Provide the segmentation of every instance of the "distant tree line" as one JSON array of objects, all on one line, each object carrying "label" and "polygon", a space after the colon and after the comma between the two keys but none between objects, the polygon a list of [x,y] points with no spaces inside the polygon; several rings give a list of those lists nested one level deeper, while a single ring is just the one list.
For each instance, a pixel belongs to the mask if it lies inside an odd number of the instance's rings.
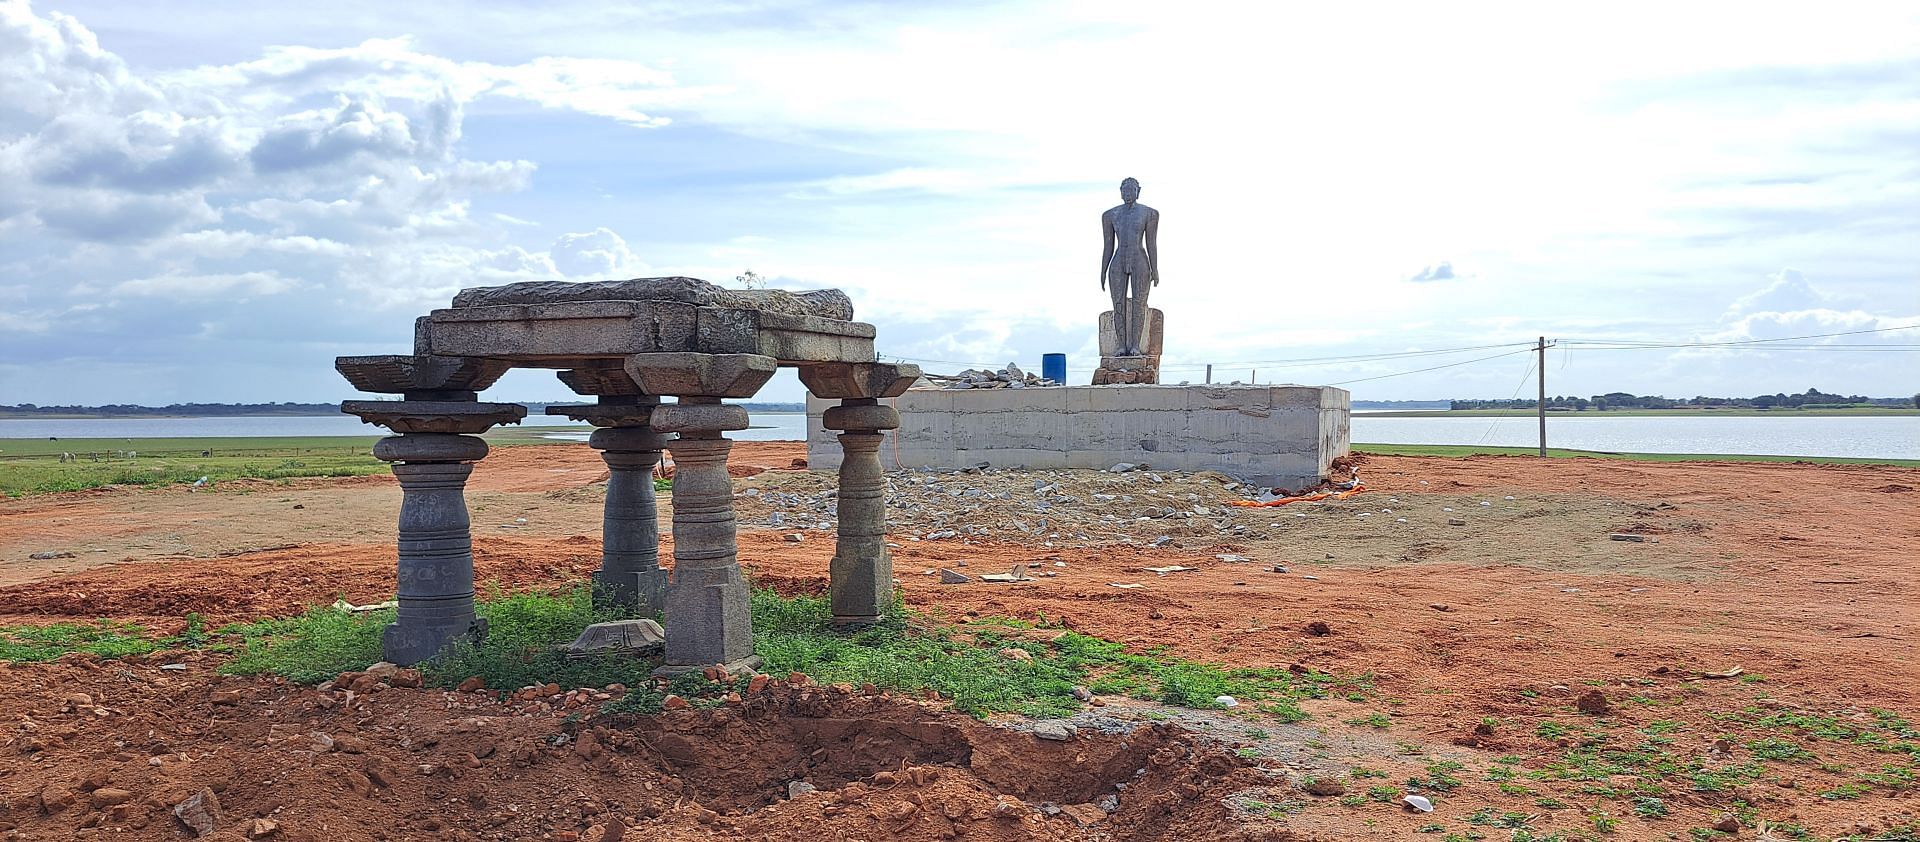
[{"label": "distant tree line", "polygon": [[[172,404],[158,407],[122,404],[93,406],[73,405],[40,406],[35,404],[0,405],[0,417],[43,416],[124,417],[189,417],[327,415],[339,414],[340,406],[336,403],[283,403],[235,403],[229,404],[195,403]],[[803,403],[750,403],[741,404],[750,412],[801,412],[806,409]],[[527,403],[530,417],[540,417],[547,403]]]},{"label": "distant tree line", "polygon": [[[1615,392],[1587,397],[1555,396],[1547,399],[1546,406],[1549,410],[1598,411],[1630,409],[1737,408],[1832,408],[1862,406],[1905,406],[1911,402],[1906,398],[1871,398],[1861,395],[1844,395],[1825,393],[1814,387],[1803,393],[1763,395],[1746,398],[1696,396],[1690,399],[1672,399],[1661,396],[1641,396],[1623,392]],[[1535,409],[1539,404],[1533,399],[1497,400],[1456,400],[1450,401],[1452,410],[1487,409]],[[1910,400],[1914,406],[1920,407],[1920,394]]]}]

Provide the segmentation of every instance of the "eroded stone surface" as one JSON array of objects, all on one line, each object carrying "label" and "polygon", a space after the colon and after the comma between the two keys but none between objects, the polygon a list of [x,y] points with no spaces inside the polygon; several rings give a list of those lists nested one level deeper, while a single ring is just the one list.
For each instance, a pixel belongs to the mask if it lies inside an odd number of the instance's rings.
[{"label": "eroded stone surface", "polygon": [[510,367],[509,363],[481,358],[422,355],[337,356],[335,369],[358,390],[364,392],[397,394],[419,391],[440,391],[471,392],[483,390],[498,380]]},{"label": "eroded stone surface", "polygon": [[493,287],[463,289],[452,301],[454,308],[594,301],[665,301],[802,316],[812,316],[845,321],[854,318],[851,300],[840,290],[831,289],[797,293],[780,290],[728,290],[699,279],[678,276],[576,283],[553,281],[526,282]]},{"label": "eroded stone surface", "polygon": [[[1149,308],[1144,340],[1141,346],[1141,355],[1159,357],[1163,352],[1165,315],[1159,308]],[[1102,356],[1120,356],[1123,343],[1115,327],[1113,310],[1101,312],[1099,319],[1099,351]]]},{"label": "eroded stone surface", "polygon": [[658,353],[636,355],[628,358],[625,372],[648,394],[659,395],[728,397],[738,398],[751,397],[771,378],[777,367],[777,360],[765,356],[744,354]]},{"label": "eroded stone surface", "polygon": [[384,427],[397,433],[443,433],[454,434],[479,433],[500,424],[517,424],[526,416],[526,408],[518,404],[465,401],[344,401],[341,406],[342,412],[360,417],[363,422]]},{"label": "eroded stone surface", "polygon": [[640,656],[656,654],[664,647],[665,633],[661,626],[650,618],[599,623],[588,626],[565,650],[571,656],[580,656],[614,654]]},{"label": "eroded stone surface", "polygon": [[903,364],[866,363],[830,363],[800,367],[799,372],[802,381],[811,393],[821,397],[838,398],[890,398],[899,396],[922,376],[919,366]]}]

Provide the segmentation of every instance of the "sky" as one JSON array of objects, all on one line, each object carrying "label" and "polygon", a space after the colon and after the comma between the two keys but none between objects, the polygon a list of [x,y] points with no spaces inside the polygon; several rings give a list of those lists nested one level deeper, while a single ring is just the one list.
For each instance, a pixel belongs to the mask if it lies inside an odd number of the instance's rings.
[{"label": "sky", "polygon": [[[446,305],[460,288],[515,282],[687,275],[726,284],[749,269],[783,289],[843,288],[885,355],[946,373],[1066,352],[1074,383],[1097,365],[1099,219],[1129,175],[1160,214],[1161,283],[1150,300],[1167,314],[1163,381],[1240,380],[1346,385],[1358,400],[1531,395],[1532,341],[1547,336],[1549,394],[1748,395],[1808,389],[1892,397],[1920,391],[1920,9],[1913,3],[1304,4],[1077,2],[964,3],[794,2],[284,3],[0,0],[0,404],[332,401],[355,396],[330,366],[335,355],[409,352],[413,317]],[[485,395],[494,400],[568,400],[550,371],[514,371]],[[1789,343],[1621,350],[1595,343],[1725,343],[1844,333]],[[801,385],[784,372],[761,398],[797,401]]]}]

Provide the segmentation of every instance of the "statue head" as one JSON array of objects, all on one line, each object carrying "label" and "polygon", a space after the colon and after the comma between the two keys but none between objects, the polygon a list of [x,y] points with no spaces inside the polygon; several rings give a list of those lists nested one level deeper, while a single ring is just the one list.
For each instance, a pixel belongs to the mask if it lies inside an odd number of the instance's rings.
[{"label": "statue head", "polygon": [[1137,201],[1140,193],[1140,185],[1138,181],[1132,177],[1128,177],[1121,182],[1120,189],[1121,195],[1124,202],[1131,203]]}]

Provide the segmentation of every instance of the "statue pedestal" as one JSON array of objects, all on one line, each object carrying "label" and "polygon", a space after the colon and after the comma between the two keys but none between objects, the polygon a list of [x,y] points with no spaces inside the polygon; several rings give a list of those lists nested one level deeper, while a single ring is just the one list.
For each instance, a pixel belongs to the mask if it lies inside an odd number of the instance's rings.
[{"label": "statue pedestal", "polygon": [[1114,311],[1103,311],[1099,319],[1101,364],[1092,377],[1092,385],[1137,384],[1157,384],[1164,333],[1164,313],[1151,307],[1148,311],[1147,327],[1141,349],[1144,353],[1137,355],[1120,355],[1121,340],[1114,326]]},{"label": "statue pedestal", "polygon": [[1101,365],[1093,374],[1092,385],[1147,384],[1157,384],[1160,358],[1158,354],[1143,356],[1102,356]]},{"label": "statue pedestal", "polygon": [[[1144,355],[1157,359],[1163,352],[1164,314],[1160,309],[1149,308],[1147,329],[1141,350]],[[1114,328],[1114,313],[1110,310],[1102,312],[1099,318],[1099,349],[1103,359],[1119,355],[1121,344],[1117,333]]]}]

